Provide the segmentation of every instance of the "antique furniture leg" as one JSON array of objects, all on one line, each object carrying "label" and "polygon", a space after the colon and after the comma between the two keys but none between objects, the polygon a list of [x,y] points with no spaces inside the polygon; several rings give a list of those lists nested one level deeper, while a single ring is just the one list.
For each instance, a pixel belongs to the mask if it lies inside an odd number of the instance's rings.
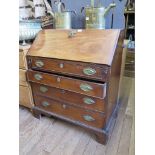
[{"label": "antique furniture leg", "polygon": [[42,118],[41,117],[41,113],[37,110],[33,108],[32,111],[34,117],[38,119]]},{"label": "antique furniture leg", "polygon": [[95,132],[96,141],[100,143],[105,145],[107,142],[108,137],[107,136],[104,132]]}]

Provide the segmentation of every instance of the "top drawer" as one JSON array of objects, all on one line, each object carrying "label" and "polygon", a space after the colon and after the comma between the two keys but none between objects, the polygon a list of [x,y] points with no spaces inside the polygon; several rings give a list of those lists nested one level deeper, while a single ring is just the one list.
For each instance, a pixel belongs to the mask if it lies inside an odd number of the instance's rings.
[{"label": "top drawer", "polygon": [[107,79],[109,67],[105,65],[94,64],[78,62],[68,61],[56,59],[45,58],[35,57],[28,57],[29,67],[30,68],[35,70],[39,70],[53,72],[64,74],[68,74],[68,75],[86,78],[93,79],[101,81],[107,81],[108,77]]}]

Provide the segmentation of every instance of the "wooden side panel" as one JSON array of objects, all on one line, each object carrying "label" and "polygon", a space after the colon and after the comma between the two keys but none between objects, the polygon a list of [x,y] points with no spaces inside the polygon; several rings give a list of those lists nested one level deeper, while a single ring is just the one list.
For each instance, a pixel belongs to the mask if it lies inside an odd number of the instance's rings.
[{"label": "wooden side panel", "polygon": [[28,108],[32,108],[33,104],[33,99],[30,85],[29,84],[27,81],[26,76],[27,63],[26,62],[26,55],[30,47],[30,45],[26,45],[28,46],[19,46],[19,86],[20,84],[19,89],[19,104],[24,106]]},{"label": "wooden side panel", "polygon": [[28,84],[26,80],[26,70],[20,69],[19,70],[19,84],[24,86],[28,86]]},{"label": "wooden side panel", "polygon": [[19,52],[19,68],[25,69],[24,54],[23,52]]},{"label": "wooden side panel", "polygon": [[31,91],[29,88],[30,87],[20,86],[19,87],[19,99],[20,105],[22,105],[26,107],[31,108],[33,107],[33,103]]},{"label": "wooden side panel", "polygon": [[111,73],[108,84],[108,96],[107,100],[108,98],[107,111],[107,123],[109,119],[118,101],[119,84],[120,80],[121,68],[122,59],[123,45],[124,32],[123,30],[120,34],[119,41],[118,39],[118,44],[115,54],[112,64],[111,69]]},{"label": "wooden side panel", "polygon": [[19,46],[19,68],[22,69],[27,69],[26,56],[27,53],[30,47],[30,45],[26,45],[28,46]]}]

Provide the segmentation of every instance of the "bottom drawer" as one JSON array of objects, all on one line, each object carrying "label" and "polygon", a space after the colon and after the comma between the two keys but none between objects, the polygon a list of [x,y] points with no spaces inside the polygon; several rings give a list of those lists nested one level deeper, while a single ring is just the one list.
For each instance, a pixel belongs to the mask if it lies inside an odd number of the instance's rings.
[{"label": "bottom drawer", "polygon": [[95,112],[76,107],[71,105],[62,103],[58,101],[52,100],[45,97],[38,96],[34,96],[34,101],[36,106],[50,112],[52,112],[59,115],[69,118],[73,120],[75,120],[88,125],[99,128],[103,128],[105,124],[105,120],[104,113]]},{"label": "bottom drawer", "polygon": [[21,86],[19,86],[19,101],[20,105],[22,105],[26,107],[31,108],[33,105],[31,93],[29,87]]}]

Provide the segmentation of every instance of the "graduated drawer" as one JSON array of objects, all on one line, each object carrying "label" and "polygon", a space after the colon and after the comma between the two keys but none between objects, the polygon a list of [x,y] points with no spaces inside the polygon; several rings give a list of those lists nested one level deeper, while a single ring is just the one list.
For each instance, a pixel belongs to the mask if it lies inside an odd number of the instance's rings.
[{"label": "graduated drawer", "polygon": [[62,76],[60,76],[52,74],[44,73],[36,71],[28,70],[27,75],[28,76],[28,80],[32,82],[36,82],[42,84],[54,87],[63,89],[68,90],[79,93],[91,96],[97,97],[104,98],[106,94],[106,84],[102,84],[93,82],[88,82],[83,80],[73,79],[75,78],[70,78]]},{"label": "graduated drawer", "polygon": [[56,88],[54,87],[50,87],[43,85],[35,83],[31,83],[32,90],[34,94],[48,97],[54,99],[59,100],[63,102],[66,102],[80,106],[84,108],[87,108],[92,110],[96,110],[104,112],[105,110],[105,103],[103,99],[97,98],[92,97],[81,94],[80,94],[65,90]]},{"label": "graduated drawer", "polygon": [[29,57],[28,60],[30,59],[32,60],[28,62],[31,62],[31,69],[37,70],[48,71],[64,74],[67,74],[71,76],[73,75],[78,77],[82,77],[86,78],[99,80],[101,81],[105,81],[107,80],[108,72],[108,66],[101,65],[97,64],[86,63],[78,62],[68,61],[55,59],[43,58],[33,57]]},{"label": "graduated drawer", "polygon": [[35,105],[40,108],[45,110],[56,114],[73,120],[86,124],[92,126],[99,128],[103,128],[105,124],[105,120],[104,113],[95,112],[82,109],[83,108],[79,108],[66,104],[60,102],[55,100],[49,99],[45,97],[38,96],[34,96]]}]

